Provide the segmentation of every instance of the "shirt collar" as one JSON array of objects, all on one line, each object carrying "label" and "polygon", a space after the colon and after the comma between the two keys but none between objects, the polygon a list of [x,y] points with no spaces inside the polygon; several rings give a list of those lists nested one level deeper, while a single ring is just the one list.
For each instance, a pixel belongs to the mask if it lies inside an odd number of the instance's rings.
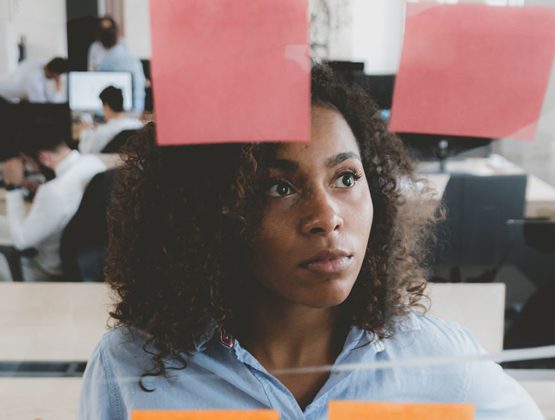
[{"label": "shirt collar", "polygon": [[80,155],[79,151],[73,150],[58,164],[54,170],[56,175],[56,177],[58,177],[62,175],[77,161]]},{"label": "shirt collar", "polygon": [[[213,329],[205,334],[197,341],[195,346],[197,351],[203,351],[209,341],[213,339],[218,341],[219,345],[234,351],[237,357],[240,361],[252,364],[253,360],[252,356],[246,350],[242,348],[239,342],[232,336],[226,333],[223,328],[219,327]],[[342,351],[335,362],[340,362],[349,355],[352,351],[365,346],[370,345],[374,346],[374,350],[377,352],[384,350],[383,342],[376,337],[372,332],[367,331],[353,325],[348,333]]]},{"label": "shirt collar", "polygon": [[[373,333],[353,325],[348,333],[342,350],[338,358],[338,361],[355,349],[368,345],[373,345],[377,353],[385,349],[384,341],[380,339]],[[216,339],[220,345],[235,351],[238,355],[242,353],[242,349],[237,340],[232,336],[226,333],[223,327],[219,327],[213,324],[206,329],[204,333],[198,335],[194,341],[195,350],[200,352],[205,350],[207,345],[212,339]],[[394,322],[394,333],[413,331],[421,329],[421,325],[418,319],[419,315],[412,311],[404,316],[395,317]]]}]

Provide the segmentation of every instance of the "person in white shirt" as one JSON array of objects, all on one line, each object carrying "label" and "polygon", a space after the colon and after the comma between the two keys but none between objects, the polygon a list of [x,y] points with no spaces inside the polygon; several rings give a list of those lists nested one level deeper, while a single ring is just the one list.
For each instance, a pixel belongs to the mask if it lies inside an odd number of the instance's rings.
[{"label": "person in white shirt", "polygon": [[[35,248],[38,253],[33,257],[22,257],[23,280],[38,281],[56,279],[63,274],[59,252],[61,237],[63,230],[77,210],[86,187],[91,178],[98,173],[107,169],[99,158],[91,155],[83,156],[77,151],[72,151],[66,144],[60,130],[49,120],[37,120],[25,128],[18,145],[23,156],[4,161],[3,172],[6,188],[6,204],[7,216],[4,223],[7,223],[13,245],[20,250]],[[38,187],[32,203],[28,211],[24,199],[24,192],[21,187],[24,182],[24,160],[42,171],[54,171],[55,178]]]},{"label": "person in white shirt", "polygon": [[132,130],[141,128],[143,124],[138,118],[126,115],[123,106],[123,95],[122,90],[113,86],[108,86],[101,92],[99,96],[102,102],[104,115],[107,122],[95,128],[88,126],[83,127],[80,134],[79,147],[80,152],[85,153],[100,153],[116,135],[125,130]]},{"label": "person in white shirt", "polygon": [[64,84],[63,75],[68,72],[68,63],[67,59],[56,57],[46,64],[37,60],[24,60],[14,71],[0,76],[0,96],[12,102],[17,102],[24,100],[37,103],[56,102],[65,102],[67,98]]}]

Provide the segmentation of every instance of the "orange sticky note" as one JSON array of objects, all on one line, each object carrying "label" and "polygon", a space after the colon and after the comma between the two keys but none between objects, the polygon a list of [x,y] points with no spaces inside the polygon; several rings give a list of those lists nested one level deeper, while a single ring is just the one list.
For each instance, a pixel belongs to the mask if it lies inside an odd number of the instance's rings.
[{"label": "orange sticky note", "polygon": [[308,40],[307,0],[150,0],[152,40],[152,63],[153,89],[158,141],[163,145],[266,141],[308,141],[310,137],[310,58]]},{"label": "orange sticky note", "polygon": [[279,420],[279,412],[272,410],[199,410],[193,411],[175,410],[139,410],[131,412],[131,420]]},{"label": "orange sticky note", "polygon": [[444,404],[402,403],[362,402],[338,401],[330,401],[328,412],[328,420],[365,420],[369,419],[392,420],[474,420],[474,406],[470,404]]},{"label": "orange sticky note", "polygon": [[499,7],[470,4],[445,5],[407,4],[406,28],[400,66],[396,80],[390,124],[390,131],[498,138],[534,139],[555,52],[555,8],[539,8]]}]

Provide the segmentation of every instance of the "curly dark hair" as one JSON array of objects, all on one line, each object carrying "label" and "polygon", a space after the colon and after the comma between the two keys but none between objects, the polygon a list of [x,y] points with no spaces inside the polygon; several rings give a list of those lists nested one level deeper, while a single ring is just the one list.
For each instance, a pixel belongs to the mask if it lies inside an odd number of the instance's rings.
[{"label": "curly dark hair", "polygon": [[[258,202],[257,174],[266,158],[277,150],[279,144],[237,144],[160,147],[155,144],[155,125],[149,124],[128,146],[125,152],[125,164],[116,182],[109,211],[109,253],[105,274],[118,299],[112,314],[116,325],[134,327],[147,333],[150,338],[146,346],[154,343],[153,369],[144,375],[167,375],[164,360],[177,360],[186,366],[185,354],[194,350],[196,340],[210,326],[224,327],[227,333],[234,335],[241,329],[241,316],[249,300],[248,268],[249,244],[260,217]],[[422,303],[426,281],[422,263],[434,214],[414,189],[409,199],[400,184],[414,185],[413,164],[399,139],[388,131],[375,106],[363,90],[340,80],[327,66],[319,65],[312,69],[312,103],[337,110],[347,121],[357,140],[374,207],[373,224],[364,263],[352,291],[341,307],[353,324],[382,337],[393,335],[395,322],[417,306],[426,309]]]}]

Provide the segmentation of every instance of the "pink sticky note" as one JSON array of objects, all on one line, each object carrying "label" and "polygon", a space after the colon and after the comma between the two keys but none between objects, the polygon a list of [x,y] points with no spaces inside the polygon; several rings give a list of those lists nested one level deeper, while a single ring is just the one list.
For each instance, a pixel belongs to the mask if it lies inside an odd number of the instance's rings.
[{"label": "pink sticky note", "polygon": [[152,35],[152,71],[158,142],[164,145],[265,141],[308,141],[310,137],[310,60],[308,42],[307,0],[150,0]]},{"label": "pink sticky note", "polygon": [[522,8],[464,4],[435,6],[408,3],[405,36],[401,61],[396,81],[390,125],[390,131],[501,138],[533,139],[541,110],[555,51],[555,8]]}]

